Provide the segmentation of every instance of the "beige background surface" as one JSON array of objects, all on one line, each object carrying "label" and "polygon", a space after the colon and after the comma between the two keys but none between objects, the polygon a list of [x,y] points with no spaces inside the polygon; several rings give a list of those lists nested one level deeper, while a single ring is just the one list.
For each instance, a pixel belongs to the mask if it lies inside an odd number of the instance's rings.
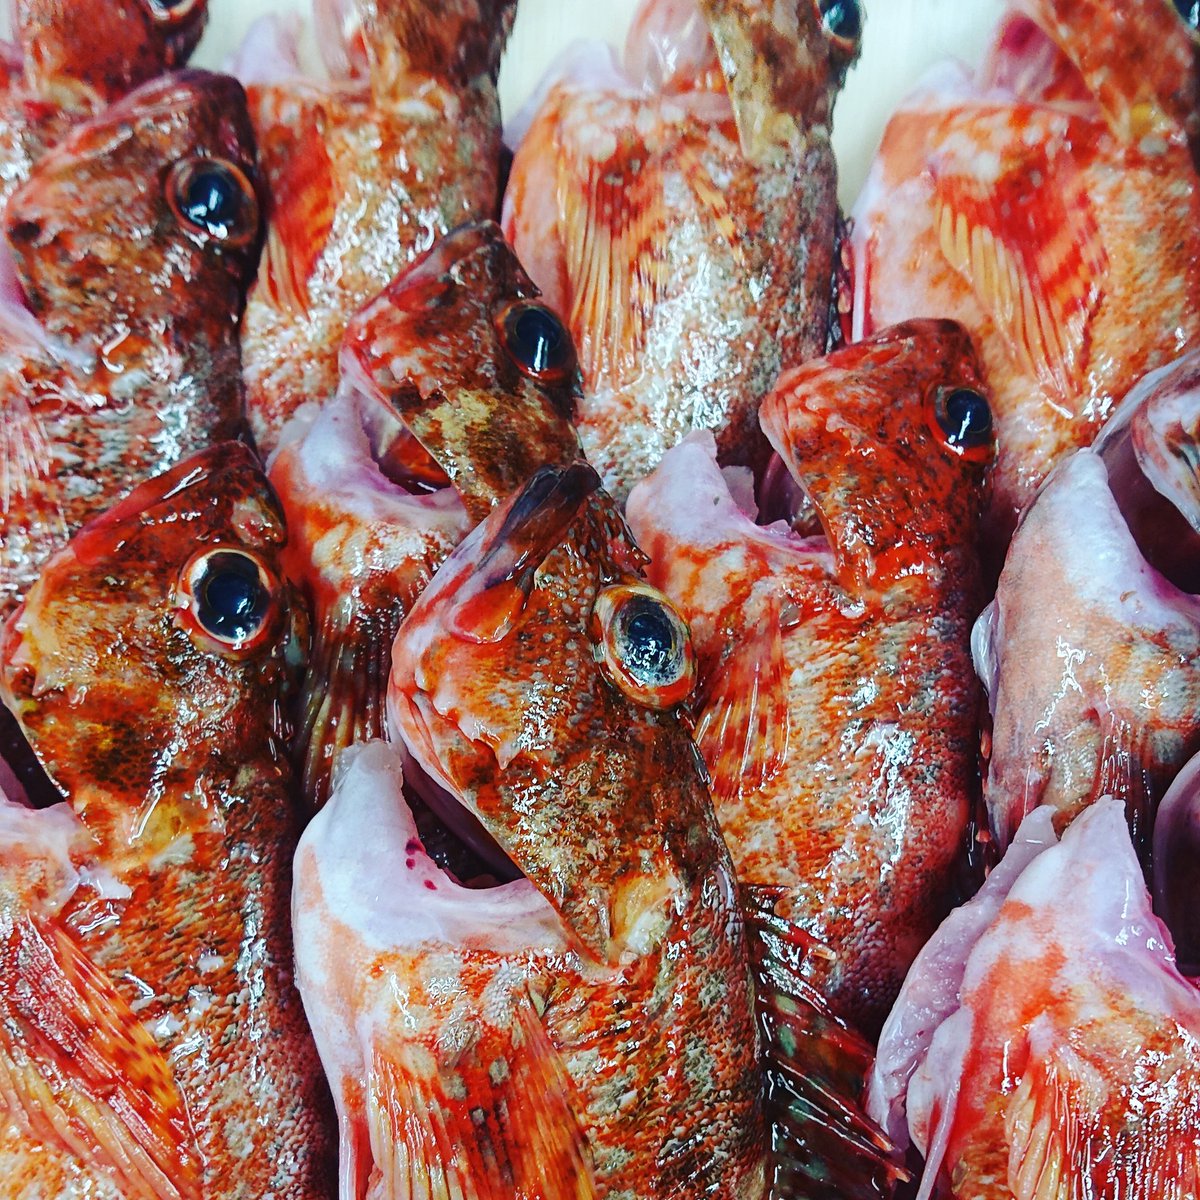
[{"label": "beige background surface", "polygon": [[[1003,7],[1002,0],[861,0],[867,10],[863,53],[838,104],[835,122],[835,141],[842,173],[842,198],[845,205],[853,200],[889,111],[929,64],[950,54],[976,62],[994,20]],[[619,44],[638,0],[520,0],[517,23],[501,77],[502,100],[508,112],[521,103],[557,53],[574,38],[600,38]],[[210,22],[197,59],[201,65],[219,66],[253,20],[265,12],[287,8],[309,12],[310,0],[209,0]],[[74,0],[82,5],[104,0]]]}]

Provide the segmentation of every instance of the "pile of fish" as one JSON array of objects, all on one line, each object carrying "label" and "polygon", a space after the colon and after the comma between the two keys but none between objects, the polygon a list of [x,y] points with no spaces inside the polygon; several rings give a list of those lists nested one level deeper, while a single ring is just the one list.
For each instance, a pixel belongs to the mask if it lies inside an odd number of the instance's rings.
[{"label": "pile of fish", "polygon": [[866,19],[855,0],[643,0],[624,51],[577,45],[503,132],[495,83],[517,0],[320,0],[321,76],[302,68],[296,18],[260,21],[224,76],[185,67],[205,23],[205,0],[14,1],[18,44],[0,62],[0,1200],[872,1200],[1183,1200],[1200,1194],[1200,5],[1175,0],[1021,0],[1001,21],[982,67],[938,66],[891,118],[864,193],[847,221],[838,211],[830,123]]}]

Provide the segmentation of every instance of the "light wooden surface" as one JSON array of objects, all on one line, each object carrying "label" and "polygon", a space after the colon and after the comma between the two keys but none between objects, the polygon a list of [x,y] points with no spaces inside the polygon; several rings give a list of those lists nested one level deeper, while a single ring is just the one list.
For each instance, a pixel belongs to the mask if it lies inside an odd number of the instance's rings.
[{"label": "light wooden surface", "polygon": [[[1002,0],[861,0],[867,10],[863,54],[838,103],[835,120],[835,140],[841,171],[841,194],[846,206],[853,200],[889,112],[929,64],[950,54],[976,62],[990,29],[1003,7]],[[596,38],[620,44],[637,0],[520,0],[516,29],[507,54],[501,80],[502,101],[508,113],[523,101],[556,54],[573,39]],[[309,11],[309,0],[209,0],[210,23],[196,60],[199,64],[218,68],[254,19],[266,12],[286,8]],[[78,3],[101,3],[105,0],[74,0]]]}]

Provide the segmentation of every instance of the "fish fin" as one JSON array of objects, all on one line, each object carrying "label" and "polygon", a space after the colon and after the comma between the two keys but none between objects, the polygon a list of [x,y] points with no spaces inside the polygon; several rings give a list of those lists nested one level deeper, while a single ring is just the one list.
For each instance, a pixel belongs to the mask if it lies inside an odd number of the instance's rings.
[{"label": "fish fin", "polygon": [[496,1005],[468,1015],[463,1028],[465,1042],[453,1054],[445,1042],[439,1043],[437,1060],[423,1046],[397,1041],[373,1046],[367,1077],[367,1120],[375,1168],[381,1176],[381,1200],[407,1200],[411,1197],[459,1196],[466,1200],[500,1200],[515,1196],[589,1200],[597,1194],[587,1141],[576,1116],[578,1103],[562,1057],[550,1042],[528,993],[513,996],[503,1023],[495,1023]]},{"label": "fish fin", "polygon": [[308,282],[332,230],[336,207],[336,189],[324,132],[325,112],[319,106],[307,113],[305,122],[299,131],[283,124],[267,133],[261,153],[264,173],[271,183],[272,211],[257,282],[276,309],[303,315],[308,312]]},{"label": "fish fin", "polygon": [[0,912],[0,1111],[29,1135],[113,1176],[127,1200],[200,1200],[202,1192],[201,1162],[185,1105],[167,1061],[153,1039],[112,984],[57,922],[10,911]]},{"label": "fish fin", "polygon": [[821,991],[804,976],[805,963],[812,958],[830,958],[833,953],[776,909],[785,889],[746,885],[741,892],[751,952],[759,1027],[763,1035],[767,1088],[767,1109],[772,1128],[773,1166],[772,1198],[803,1198],[807,1200],[870,1200],[890,1193],[894,1184],[908,1178],[900,1152],[866,1113],[861,1097],[874,1054],[871,1044],[833,1013]]},{"label": "fish fin", "polygon": [[619,133],[617,146],[605,160],[567,154],[560,157],[557,182],[566,277],[569,281],[568,323],[575,335],[583,375],[588,381],[617,380],[633,370],[644,352],[648,327],[669,277],[666,249],[669,218],[652,149],[632,129]]},{"label": "fish fin", "polygon": [[[1076,169],[1055,163],[1044,147],[1034,146],[989,184],[965,175],[938,175],[935,180],[936,219],[941,250],[954,269],[969,282],[981,306],[988,312],[1020,363],[1067,406],[1072,406],[1085,374],[1090,346],[1090,323],[1102,297],[1108,259],[1088,192]],[[1030,178],[1044,180],[1042,186],[1030,187]]]},{"label": "fish fin", "polygon": [[779,773],[787,756],[789,723],[779,603],[772,597],[754,635],[738,645],[718,669],[697,719],[693,737],[708,767],[713,794],[719,800],[733,800],[743,792],[758,790]]},{"label": "fish fin", "polygon": [[[1131,1079],[1110,1081],[1109,1071],[1083,1059],[1069,1042],[1049,1047],[1047,1054],[1032,1056],[1018,1086],[1012,1092],[1003,1111],[1009,1150],[1007,1185],[1016,1200],[1037,1200],[1044,1196],[1194,1196],[1200,1184],[1200,1144],[1195,1135],[1195,1114],[1200,1108],[1200,1077],[1190,1063],[1159,1079],[1166,1096]],[[1181,1060],[1189,1052],[1182,1043],[1177,1055]]]}]

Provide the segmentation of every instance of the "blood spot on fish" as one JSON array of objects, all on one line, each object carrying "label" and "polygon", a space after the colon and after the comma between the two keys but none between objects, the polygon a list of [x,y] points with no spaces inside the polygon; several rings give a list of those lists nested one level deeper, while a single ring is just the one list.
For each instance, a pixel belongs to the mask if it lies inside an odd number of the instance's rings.
[{"label": "blood spot on fish", "polygon": [[424,885],[428,890],[435,891],[437,890],[437,885],[431,880],[424,880]]}]

